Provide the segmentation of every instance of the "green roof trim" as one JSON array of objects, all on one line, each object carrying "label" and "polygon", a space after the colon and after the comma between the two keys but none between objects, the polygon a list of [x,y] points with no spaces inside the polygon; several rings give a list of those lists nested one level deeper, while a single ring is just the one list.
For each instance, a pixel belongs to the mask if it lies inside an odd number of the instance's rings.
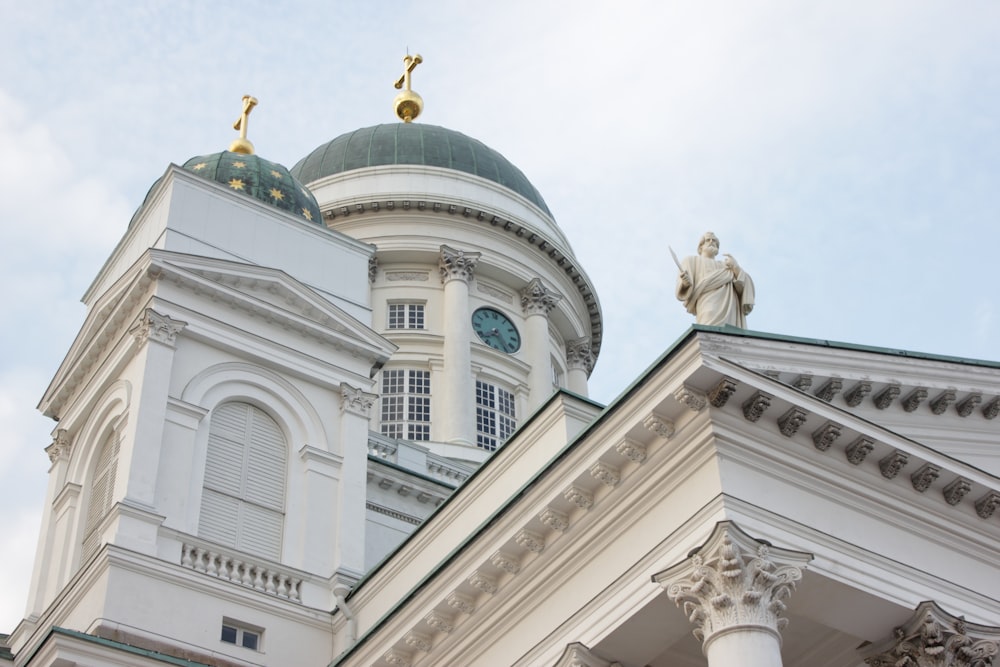
[{"label": "green roof trim", "polygon": [[392,165],[421,165],[456,170],[486,179],[505,187],[526,198],[551,217],[551,213],[541,195],[521,171],[502,155],[479,141],[456,131],[437,126],[417,123],[392,123],[363,128],[342,135],[316,148],[291,169],[291,173],[304,183],[308,184],[328,176],[368,167]]},{"label": "green roof trim", "polygon": [[136,647],[116,641],[77,631],[67,629],[56,626],[52,626],[46,638],[36,649],[24,664],[29,666],[37,651],[54,635],[60,635],[117,650],[134,655],[140,656],[168,664],[183,667],[210,667],[208,663],[196,662],[171,656],[151,650]]}]

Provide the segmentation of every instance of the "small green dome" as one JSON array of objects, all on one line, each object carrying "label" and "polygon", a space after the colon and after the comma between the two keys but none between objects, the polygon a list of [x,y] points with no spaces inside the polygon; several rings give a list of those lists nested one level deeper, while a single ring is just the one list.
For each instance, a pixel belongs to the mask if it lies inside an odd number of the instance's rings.
[{"label": "small green dome", "polygon": [[182,165],[184,169],[210,180],[215,181],[235,191],[255,198],[274,207],[284,210],[313,223],[323,225],[319,207],[312,193],[282,165],[264,159],[254,154],[244,154],[225,151],[219,153],[191,158]]},{"label": "small green dome", "polygon": [[499,153],[480,142],[461,133],[438,126],[415,123],[391,123],[360,129],[342,135],[318,147],[294,166],[290,172],[304,183],[311,183],[327,176],[367,167],[389,165],[423,165],[452,169],[478,176],[501,185],[528,199],[551,217],[551,213],[540,194],[520,170]]}]

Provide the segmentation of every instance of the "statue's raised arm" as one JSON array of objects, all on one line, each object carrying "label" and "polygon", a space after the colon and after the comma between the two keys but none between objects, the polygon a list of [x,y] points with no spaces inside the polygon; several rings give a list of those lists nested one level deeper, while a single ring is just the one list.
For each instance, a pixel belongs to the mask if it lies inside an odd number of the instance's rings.
[{"label": "statue's raised arm", "polygon": [[719,253],[719,241],[713,232],[707,232],[701,237],[698,247],[698,255],[685,257],[680,263],[676,289],[676,297],[683,302],[688,312],[695,314],[697,324],[714,325],[731,325],[746,329],[746,317],[754,307],[754,288],[752,280],[731,255],[724,255],[725,259],[721,261],[716,259]]}]

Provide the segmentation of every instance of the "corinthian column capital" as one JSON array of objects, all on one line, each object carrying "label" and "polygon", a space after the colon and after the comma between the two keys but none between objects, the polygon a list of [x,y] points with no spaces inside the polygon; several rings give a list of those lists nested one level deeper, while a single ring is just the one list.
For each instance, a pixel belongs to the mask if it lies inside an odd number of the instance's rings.
[{"label": "corinthian column capital", "polygon": [[667,589],[668,596],[680,607],[696,627],[694,634],[707,646],[717,636],[728,630],[765,631],[780,640],[780,630],[787,625],[787,619],[781,618],[797,581],[802,578],[802,570],[812,558],[812,554],[777,548],[749,536],[731,522],[723,521],[718,524],[708,541],[685,561],[653,576],[653,580]]},{"label": "corinthian column capital", "polygon": [[479,252],[466,252],[441,245],[440,252],[439,267],[442,283],[446,283],[452,280],[462,280],[468,284],[472,279],[476,265],[481,256]]},{"label": "corinthian column capital", "polygon": [[177,335],[187,326],[187,322],[181,321],[159,313],[150,308],[146,308],[138,321],[129,331],[140,345],[151,339],[171,347],[175,344]]},{"label": "corinthian column capital", "polygon": [[342,411],[363,417],[368,418],[371,409],[378,396],[375,394],[369,393],[342,382],[340,386],[342,399],[341,405]]},{"label": "corinthian column capital", "polygon": [[546,288],[539,278],[533,278],[521,292],[521,304],[524,311],[525,315],[529,315],[538,314],[547,315],[562,298],[562,296],[555,292]]},{"label": "corinthian column capital", "polygon": [[875,648],[878,652],[866,658],[865,663],[871,667],[949,667],[953,665],[968,667],[989,667],[1000,650],[1000,628],[969,623],[962,617],[953,616],[931,601],[924,601],[917,606],[911,619],[905,624],[895,629],[894,636]]},{"label": "corinthian column capital", "polygon": [[592,347],[591,339],[587,337],[567,342],[566,349],[566,358],[568,369],[580,369],[585,370],[588,375],[592,372],[595,360]]}]

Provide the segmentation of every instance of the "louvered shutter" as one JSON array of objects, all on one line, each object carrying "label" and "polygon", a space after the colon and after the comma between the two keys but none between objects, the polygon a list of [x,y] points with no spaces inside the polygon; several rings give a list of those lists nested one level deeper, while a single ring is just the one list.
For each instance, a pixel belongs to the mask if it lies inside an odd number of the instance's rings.
[{"label": "louvered shutter", "polygon": [[94,554],[100,545],[98,527],[111,508],[116,475],[119,446],[119,439],[112,433],[107,439],[102,447],[92,479],[84,533],[83,554],[84,561]]},{"label": "louvered shutter", "polygon": [[263,411],[245,403],[230,403],[219,407],[213,415],[210,427],[199,535],[222,544],[273,559],[279,559],[283,522],[286,464],[286,443],[279,426]]}]

